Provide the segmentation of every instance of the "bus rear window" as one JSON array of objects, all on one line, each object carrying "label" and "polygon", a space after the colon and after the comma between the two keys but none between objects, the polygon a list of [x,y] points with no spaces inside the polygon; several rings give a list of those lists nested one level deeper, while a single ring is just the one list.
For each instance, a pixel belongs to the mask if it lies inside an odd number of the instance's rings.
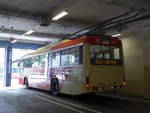
[{"label": "bus rear window", "polygon": [[110,65],[117,64],[121,64],[121,51],[120,47],[105,46],[101,45],[91,45],[90,48],[90,63],[94,65]]}]

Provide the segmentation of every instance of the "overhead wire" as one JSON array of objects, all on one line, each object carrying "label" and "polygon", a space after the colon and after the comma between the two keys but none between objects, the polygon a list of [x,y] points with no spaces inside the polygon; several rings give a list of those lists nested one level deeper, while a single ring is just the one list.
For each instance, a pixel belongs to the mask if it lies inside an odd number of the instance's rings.
[{"label": "overhead wire", "polygon": [[[89,26],[82,29],[68,36],[61,39],[62,40],[70,38],[71,40],[71,37],[77,37],[74,35],[81,35],[87,33],[87,34],[92,32],[99,28],[102,28],[110,24],[115,23],[119,21],[122,21],[123,19],[132,18],[137,16],[141,13],[137,12],[139,13],[135,13],[131,15],[130,16],[131,10],[128,10],[124,12],[118,16],[110,17],[112,18],[103,21],[97,25]],[[81,33],[85,30],[88,30],[84,33]]]},{"label": "overhead wire", "polygon": [[125,20],[132,19],[140,15],[140,12],[136,12],[138,13],[135,13],[130,16],[124,17],[117,20],[114,20],[109,22],[102,25],[100,25],[86,33],[89,34],[93,32],[97,29],[101,29],[105,27],[109,26],[113,24],[116,24],[120,22]]},{"label": "overhead wire", "polygon": [[107,26],[103,28],[98,30],[97,32],[100,32],[105,31],[112,28],[117,27],[119,25],[125,25],[136,22],[142,20],[150,19],[150,13],[146,14],[135,18],[133,19],[128,19],[120,22],[116,24],[113,24],[109,26]]}]

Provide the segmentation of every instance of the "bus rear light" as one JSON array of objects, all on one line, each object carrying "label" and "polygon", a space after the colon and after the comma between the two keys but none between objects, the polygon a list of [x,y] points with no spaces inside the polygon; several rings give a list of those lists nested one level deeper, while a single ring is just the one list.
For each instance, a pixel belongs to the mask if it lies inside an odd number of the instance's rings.
[{"label": "bus rear light", "polygon": [[123,82],[124,87],[126,84],[126,82]]},{"label": "bus rear light", "polygon": [[85,87],[88,88],[91,86],[88,84],[86,84]]}]

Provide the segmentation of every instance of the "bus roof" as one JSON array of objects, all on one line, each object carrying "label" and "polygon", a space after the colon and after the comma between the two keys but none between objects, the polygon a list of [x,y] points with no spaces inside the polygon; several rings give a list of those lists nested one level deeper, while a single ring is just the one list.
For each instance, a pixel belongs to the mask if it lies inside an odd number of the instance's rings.
[{"label": "bus roof", "polygon": [[122,45],[121,40],[120,40],[116,37],[103,36],[95,35],[87,35],[83,36],[79,38],[63,42],[64,43],[60,43],[52,47],[51,50],[55,50],[67,47],[76,45],[81,44],[86,44],[101,45],[116,46],[121,47]]},{"label": "bus roof", "polygon": [[[105,36],[93,35],[84,35],[86,36],[82,36],[79,38],[68,40],[69,39],[65,40],[64,40],[54,44],[50,44],[38,49],[35,51],[29,54],[25,55],[19,59],[21,60],[35,56],[39,54],[45,53],[47,52],[56,50],[64,48],[71,46],[77,45],[79,44],[83,44],[88,43],[86,44],[101,45],[105,45],[118,46],[122,46],[122,44],[120,40],[118,38],[114,37]],[[106,41],[108,42],[110,43],[106,43]]]}]

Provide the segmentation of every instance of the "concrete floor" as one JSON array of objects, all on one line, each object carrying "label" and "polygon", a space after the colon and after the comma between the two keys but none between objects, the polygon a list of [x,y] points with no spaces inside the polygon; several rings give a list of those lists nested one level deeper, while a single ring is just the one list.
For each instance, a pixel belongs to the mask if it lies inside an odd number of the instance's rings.
[{"label": "concrete floor", "polygon": [[60,95],[59,97],[55,97],[50,95],[49,92],[32,89],[29,90],[24,88],[20,89],[13,89],[10,88],[6,89],[1,89],[0,92],[0,113],[150,113],[150,102],[148,101],[144,102],[133,100],[118,99],[116,98],[106,96],[94,95],[78,96]]}]

